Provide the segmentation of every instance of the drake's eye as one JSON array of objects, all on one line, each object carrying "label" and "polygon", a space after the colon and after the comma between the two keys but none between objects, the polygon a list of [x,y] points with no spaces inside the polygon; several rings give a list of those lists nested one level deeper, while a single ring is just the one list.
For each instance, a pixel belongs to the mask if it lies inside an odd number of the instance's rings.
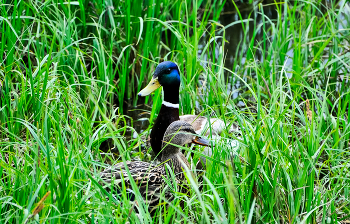
[{"label": "drake's eye", "polygon": [[169,67],[167,70],[168,75],[169,73],[170,75],[171,70]]}]

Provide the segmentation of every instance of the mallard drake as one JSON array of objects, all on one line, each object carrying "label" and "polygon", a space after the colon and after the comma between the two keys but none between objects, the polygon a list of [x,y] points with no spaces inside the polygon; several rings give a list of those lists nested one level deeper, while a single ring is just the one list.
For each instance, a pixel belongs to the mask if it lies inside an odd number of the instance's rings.
[{"label": "mallard drake", "polygon": [[[169,125],[165,132],[162,142],[163,151],[160,162],[160,165],[156,165],[146,162],[138,161],[130,162],[126,162],[126,169],[124,162],[119,163],[112,167],[101,172],[100,176],[107,188],[111,186],[116,188],[115,192],[120,193],[124,183],[131,200],[135,200],[129,177],[130,179],[131,176],[138,186],[140,193],[146,204],[148,204],[150,212],[154,211],[159,201],[159,196],[165,185],[165,179],[167,179],[167,175],[166,164],[170,166],[175,174],[176,182],[181,185],[185,177],[183,172],[190,167],[189,163],[185,156],[182,153],[178,146],[182,146],[189,143],[193,143],[207,146],[209,145],[209,141],[203,138],[197,137],[193,127],[188,123],[180,121],[175,121]],[[172,196],[171,192],[167,191],[165,195],[170,202]],[[127,169],[129,170],[130,176],[128,174]]]},{"label": "mallard drake", "polygon": [[[180,76],[180,72],[178,66],[174,62],[168,61],[164,61],[157,66],[150,82],[145,88],[138,93],[139,96],[147,96],[153,92],[161,86],[163,86],[164,98],[160,111],[151,131],[150,138],[150,142],[155,155],[161,156],[162,142],[162,138],[168,125],[177,120],[181,120],[191,124],[196,132],[200,135],[204,129],[209,136],[208,124],[208,120],[206,117],[194,115],[187,115],[179,116],[179,98]],[[215,118],[210,119],[211,123],[212,133],[219,135],[226,126],[223,120]],[[231,125],[229,132],[234,131],[234,127]]]}]

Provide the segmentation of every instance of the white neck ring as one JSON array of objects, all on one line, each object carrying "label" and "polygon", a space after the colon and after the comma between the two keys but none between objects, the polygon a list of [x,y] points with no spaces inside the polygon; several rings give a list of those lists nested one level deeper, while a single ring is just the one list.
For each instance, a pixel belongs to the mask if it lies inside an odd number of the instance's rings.
[{"label": "white neck ring", "polygon": [[179,104],[175,104],[165,101],[164,100],[162,104],[168,107],[177,108],[179,108]]}]

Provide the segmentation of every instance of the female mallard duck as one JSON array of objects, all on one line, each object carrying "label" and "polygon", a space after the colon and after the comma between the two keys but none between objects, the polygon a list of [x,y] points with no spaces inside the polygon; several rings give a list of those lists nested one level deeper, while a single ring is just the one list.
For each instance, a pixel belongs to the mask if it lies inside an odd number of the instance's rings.
[{"label": "female mallard duck", "polygon": [[[139,92],[138,96],[147,96],[153,92],[161,86],[163,86],[164,94],[164,100],[157,118],[152,129],[150,136],[151,140],[150,141],[152,148],[155,154],[161,157],[162,142],[162,138],[167,127],[174,121],[181,120],[191,124],[196,132],[200,134],[203,130],[208,128],[208,121],[206,117],[194,115],[187,115],[179,116],[179,98],[180,76],[179,68],[174,62],[168,61],[164,61],[157,66],[152,79],[148,85],[143,90]],[[210,119],[211,123],[212,132],[219,135],[226,126],[223,120],[215,118]],[[233,127],[230,127],[230,132],[234,131]],[[209,131],[205,134],[209,136]]]},{"label": "female mallard duck", "polygon": [[[104,170],[100,175],[102,180],[108,184],[117,188],[116,192],[121,192],[123,180],[128,193],[133,194],[129,177],[133,177],[133,179],[138,186],[141,195],[145,201],[145,203],[149,205],[149,211],[152,212],[158,204],[159,200],[159,196],[165,184],[165,178],[167,175],[166,164],[170,166],[174,172],[177,183],[181,184],[184,179],[184,170],[191,168],[186,158],[182,153],[178,146],[182,146],[189,143],[193,143],[208,146],[209,144],[208,140],[195,136],[196,133],[191,125],[185,122],[177,121],[170,124],[166,130],[162,142],[163,152],[161,158],[161,165],[156,165],[149,163],[140,161],[126,162],[127,170],[123,162],[117,164],[112,168]],[[167,192],[165,196],[170,201],[173,195],[169,192]],[[134,195],[129,195],[131,200],[135,199]],[[129,170],[130,176],[128,174],[127,169]]]}]

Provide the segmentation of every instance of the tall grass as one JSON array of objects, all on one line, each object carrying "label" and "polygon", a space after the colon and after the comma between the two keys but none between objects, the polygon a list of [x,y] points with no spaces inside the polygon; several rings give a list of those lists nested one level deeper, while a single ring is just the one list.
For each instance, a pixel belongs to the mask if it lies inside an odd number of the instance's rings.
[{"label": "tall grass", "polygon": [[[53,223],[125,223],[172,223],[176,222],[191,223],[336,223],[350,221],[349,140],[349,52],[347,47],[349,40],[350,8],[347,2],[294,2],[269,3],[277,13],[277,19],[271,19],[265,13],[268,8],[267,3],[260,3],[247,13],[234,2],[218,1],[147,1],[137,4],[132,1],[81,1],[67,2],[9,1],[1,4],[0,84],[0,223],[48,222]],[[160,206],[155,217],[151,217],[140,198],[138,210],[129,202],[125,192],[118,201],[99,184],[98,172],[112,164],[145,156],[141,148],[148,130],[131,140],[125,137],[125,132],[135,128],[126,125],[128,117],[123,110],[124,101],[131,98],[137,106],[137,93],[148,81],[157,63],[163,60],[172,60],[178,63],[181,71],[181,113],[199,113],[218,117],[229,123],[236,122],[240,128],[240,133],[223,133],[213,149],[213,156],[208,158],[201,189],[190,174],[187,178],[191,188],[188,196],[176,192],[174,201],[164,203],[169,206]],[[229,29],[219,22],[220,15],[226,4],[233,4],[239,20],[230,27],[244,27],[238,50],[227,55],[226,33]],[[154,105],[148,115],[151,123],[161,106],[161,89],[145,101]],[[101,142],[111,138],[118,153],[100,151]],[[199,150],[192,158],[186,153],[193,166],[202,154]],[[225,67],[225,61],[230,55],[235,58],[232,67]],[[230,141],[239,141],[239,152],[231,145]],[[241,84],[238,89],[231,88],[238,80]],[[173,177],[168,183],[176,188]]]}]

